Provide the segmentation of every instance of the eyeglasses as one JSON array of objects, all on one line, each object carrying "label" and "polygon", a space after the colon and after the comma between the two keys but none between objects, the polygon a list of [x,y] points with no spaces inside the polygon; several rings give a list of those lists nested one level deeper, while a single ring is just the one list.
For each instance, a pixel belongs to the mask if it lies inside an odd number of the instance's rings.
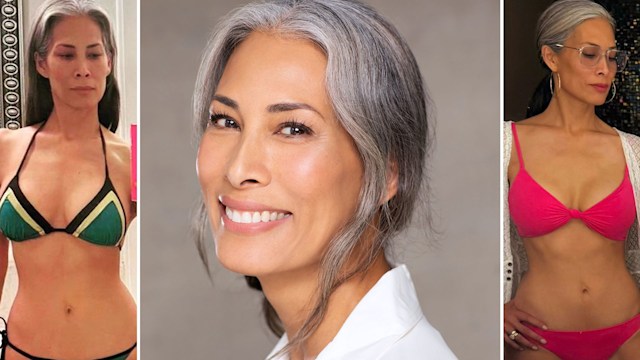
[{"label": "eyeglasses", "polygon": [[609,69],[615,68],[616,71],[622,71],[625,67],[629,59],[629,52],[616,49],[608,49],[603,52],[599,46],[591,45],[584,46],[580,48],[576,48],[560,44],[554,44],[555,47],[572,49],[579,51],[581,64],[588,67],[595,67],[599,63],[602,56],[604,55]]}]

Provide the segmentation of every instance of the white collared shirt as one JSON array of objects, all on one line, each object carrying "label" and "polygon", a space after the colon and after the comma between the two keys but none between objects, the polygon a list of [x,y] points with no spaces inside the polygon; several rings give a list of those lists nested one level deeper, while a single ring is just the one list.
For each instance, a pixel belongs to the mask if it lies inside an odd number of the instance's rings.
[{"label": "white collared shirt", "polygon": [[[401,265],[384,274],[356,306],[332,341],[321,352],[315,360],[336,360],[340,359],[359,360],[451,360],[457,359],[436,329],[431,326],[423,314],[408,270],[405,265]],[[268,359],[282,349],[289,342],[286,333],[279,341],[267,358]],[[281,355],[271,360],[289,360],[289,355]]]}]

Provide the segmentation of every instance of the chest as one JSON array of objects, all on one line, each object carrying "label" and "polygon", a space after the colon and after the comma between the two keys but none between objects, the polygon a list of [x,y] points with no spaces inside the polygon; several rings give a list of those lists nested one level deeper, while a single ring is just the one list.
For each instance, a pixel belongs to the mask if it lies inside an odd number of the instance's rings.
[{"label": "chest", "polygon": [[34,207],[55,227],[65,227],[98,193],[105,183],[106,178],[105,165],[105,158],[100,143],[95,144],[68,144],[61,146],[52,146],[45,144],[37,144],[29,151],[19,175],[19,185],[21,190]]},{"label": "chest", "polygon": [[521,157],[519,157],[515,145],[511,155],[508,173],[510,184],[519,177],[529,177],[538,185],[568,208],[579,209],[587,209],[605,198],[620,187],[627,173],[626,162],[620,143],[609,138],[592,138],[572,140],[552,137],[548,139],[542,138],[534,138],[520,142]]}]

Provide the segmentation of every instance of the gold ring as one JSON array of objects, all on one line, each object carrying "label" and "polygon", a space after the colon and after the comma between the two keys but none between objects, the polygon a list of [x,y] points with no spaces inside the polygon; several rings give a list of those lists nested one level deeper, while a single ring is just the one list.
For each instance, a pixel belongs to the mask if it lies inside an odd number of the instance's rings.
[{"label": "gold ring", "polygon": [[515,341],[515,340],[520,334],[515,330],[514,330],[508,335],[510,339]]}]

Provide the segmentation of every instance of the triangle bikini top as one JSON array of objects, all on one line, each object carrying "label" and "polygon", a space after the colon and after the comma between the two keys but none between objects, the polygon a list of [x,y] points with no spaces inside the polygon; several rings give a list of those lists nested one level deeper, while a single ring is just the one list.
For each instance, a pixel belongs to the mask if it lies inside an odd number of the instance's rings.
[{"label": "triangle bikini top", "polygon": [[105,162],[105,178],[103,186],[93,198],[75,217],[65,228],[54,228],[40,213],[28,199],[22,191],[19,184],[19,175],[27,156],[36,136],[46,123],[45,121],[33,135],[18,169],[0,198],[0,231],[11,241],[19,242],[37,238],[55,232],[63,232],[96,245],[121,247],[126,228],[126,217],[122,203],[110,179],[107,163],[106,146],[101,127],[100,134]]},{"label": "triangle bikini top", "polygon": [[542,236],[554,231],[573,219],[578,219],[592,230],[611,240],[622,241],[626,239],[628,232],[635,220],[636,212],[633,190],[630,180],[627,167],[621,184],[612,193],[589,208],[583,211],[568,208],[533,179],[525,168],[516,129],[515,123],[511,123],[512,133],[520,165],[518,172],[513,180],[508,193],[509,211],[520,236],[527,238]]}]

